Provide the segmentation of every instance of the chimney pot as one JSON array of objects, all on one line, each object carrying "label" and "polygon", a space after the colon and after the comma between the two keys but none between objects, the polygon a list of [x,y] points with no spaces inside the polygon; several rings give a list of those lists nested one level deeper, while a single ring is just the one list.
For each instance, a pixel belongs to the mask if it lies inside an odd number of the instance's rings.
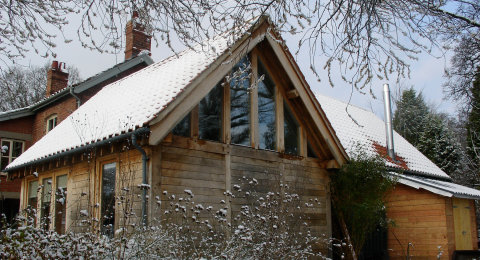
[{"label": "chimney pot", "polygon": [[151,48],[151,36],[145,32],[145,26],[133,20],[139,16],[137,11],[132,12],[132,19],[127,22],[125,30],[126,40],[125,56],[125,60],[127,60],[135,57],[143,51],[145,50],[150,52]]},{"label": "chimney pot", "polygon": [[47,75],[47,82],[45,95],[48,97],[62,89],[66,88],[68,84],[68,78],[69,74],[65,72],[62,71],[62,65],[65,70],[65,63],[63,62],[53,61],[52,64],[51,68],[48,70]]}]

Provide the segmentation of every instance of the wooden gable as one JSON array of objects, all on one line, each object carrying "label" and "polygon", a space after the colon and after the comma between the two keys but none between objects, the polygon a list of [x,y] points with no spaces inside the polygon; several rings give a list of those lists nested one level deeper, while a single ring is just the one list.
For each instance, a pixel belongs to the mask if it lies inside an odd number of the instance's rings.
[{"label": "wooden gable", "polygon": [[[219,82],[223,81],[233,68],[243,57],[248,56],[251,63],[251,82],[258,82],[257,68],[259,60],[265,66],[276,87],[276,128],[278,133],[276,137],[277,151],[281,153],[285,152],[283,131],[284,117],[283,113],[285,104],[294,116],[299,125],[299,156],[307,157],[307,146],[309,146],[322,161],[326,168],[337,168],[346,161],[347,156],[325,115],[288,50],[280,44],[281,38],[275,33],[267,19],[261,19],[253,29],[251,33],[241,39],[231,48],[229,52],[222,55],[205,71],[189,84],[181,94],[150,123],[151,132],[149,140],[149,145],[158,145],[171,131],[190,111],[194,111],[193,118],[197,112],[197,105]],[[250,111],[252,115],[250,121],[251,141],[249,147],[259,149],[258,120],[258,93],[257,88],[254,83],[250,95]],[[230,122],[224,113],[230,113],[228,102],[224,102],[223,107],[222,135],[221,142],[230,144]],[[229,100],[229,92],[227,87],[224,93],[224,99]]]}]

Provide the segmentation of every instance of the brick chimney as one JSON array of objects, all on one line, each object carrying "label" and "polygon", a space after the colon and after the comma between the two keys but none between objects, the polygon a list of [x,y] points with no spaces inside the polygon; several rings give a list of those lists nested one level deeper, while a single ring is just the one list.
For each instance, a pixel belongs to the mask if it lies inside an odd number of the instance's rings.
[{"label": "brick chimney", "polygon": [[54,60],[51,67],[47,73],[47,77],[46,96],[47,97],[57,92],[62,89],[66,88],[68,83],[68,78],[69,74],[66,72],[62,72],[62,66],[65,70],[65,63],[56,61]]},{"label": "brick chimney", "polygon": [[145,26],[141,24],[138,20],[138,12],[134,11],[132,15],[132,19],[126,23],[126,39],[125,60],[127,60],[136,57],[142,50],[146,50],[150,53],[151,47],[151,36],[145,33]]}]

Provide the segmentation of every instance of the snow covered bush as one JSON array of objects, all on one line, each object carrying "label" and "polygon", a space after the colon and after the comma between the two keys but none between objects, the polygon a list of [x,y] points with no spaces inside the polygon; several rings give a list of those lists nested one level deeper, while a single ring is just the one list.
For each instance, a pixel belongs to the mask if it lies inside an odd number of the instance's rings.
[{"label": "snow covered bush", "polygon": [[[82,258],[151,259],[252,259],[303,259],[315,257],[326,258],[326,250],[331,242],[329,238],[316,236],[309,224],[310,220],[306,213],[319,203],[316,199],[304,200],[286,184],[278,183],[278,187],[271,187],[268,192],[261,192],[256,188],[257,180],[244,178],[245,185],[234,185],[233,191],[225,191],[225,200],[220,201],[221,207],[215,210],[212,206],[195,203],[195,196],[191,190],[185,190],[182,196],[171,194],[166,191],[155,198],[157,203],[158,218],[152,219],[147,227],[129,222],[117,228],[113,237],[102,236],[93,228],[89,232],[60,234],[35,227],[34,223],[35,213],[23,214],[18,218],[18,227],[14,225],[3,225],[0,234],[0,258],[24,259],[28,258],[49,259]],[[228,203],[229,199],[240,199],[245,202],[238,211],[234,211]],[[169,203],[161,208],[160,196],[168,197],[162,203]]]}]

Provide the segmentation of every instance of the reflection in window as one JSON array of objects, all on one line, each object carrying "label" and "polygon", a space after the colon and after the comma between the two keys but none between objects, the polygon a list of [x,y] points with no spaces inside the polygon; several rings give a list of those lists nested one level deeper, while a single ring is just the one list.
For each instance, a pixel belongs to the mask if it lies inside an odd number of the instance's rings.
[{"label": "reflection in window", "polygon": [[259,144],[259,148],[262,149],[275,150],[276,129],[275,120],[275,86],[269,75],[266,70],[262,63],[258,60],[258,73],[259,79],[264,79],[259,81],[258,88],[258,107],[259,129],[260,140]]},{"label": "reflection in window", "polygon": [[42,182],[42,190],[41,211],[41,219],[44,231],[49,229],[51,219],[50,214],[51,203],[52,185],[52,179],[50,178],[44,178]]},{"label": "reflection in window", "polygon": [[190,127],[191,129],[190,117],[191,113],[189,113],[172,129],[172,133],[175,135],[179,136],[190,137],[190,131],[191,133]]},{"label": "reflection in window", "polygon": [[38,181],[34,180],[36,181],[33,181],[29,182],[28,187],[28,199],[27,204],[29,208],[29,210],[27,213],[30,220],[33,219],[33,223],[35,226],[36,222],[36,215],[35,213],[37,208],[38,196]]},{"label": "reflection in window", "polygon": [[62,176],[57,176],[56,180],[55,205],[55,231],[60,234],[64,234],[65,233],[66,217],[66,207],[67,185],[67,175],[60,175]]},{"label": "reflection in window", "polygon": [[285,153],[294,155],[298,155],[299,149],[299,145],[298,124],[293,115],[288,107],[288,106],[284,101],[284,129],[285,149]]},{"label": "reflection in window", "polygon": [[206,97],[201,100],[199,104],[199,139],[209,140],[216,141],[220,141],[221,133],[221,118],[223,89],[221,85],[217,84],[209,93]]},{"label": "reflection in window", "polygon": [[0,162],[0,170],[4,170],[6,166],[23,153],[24,142],[23,141],[19,141],[4,139],[2,139],[0,147],[1,152],[0,157],[1,157]]},{"label": "reflection in window", "polygon": [[250,77],[250,63],[245,57],[240,62],[234,66],[232,74],[230,76],[230,81],[231,115],[231,143],[249,146],[250,144],[250,99],[249,95]]},{"label": "reflection in window", "polygon": [[311,158],[318,158],[316,154],[310,144],[310,142],[308,142],[307,145],[307,156]]},{"label": "reflection in window", "polygon": [[116,167],[116,163],[114,162],[112,163],[104,164],[102,168],[102,176],[101,211],[101,221],[102,225],[101,227],[101,231],[104,235],[112,237],[113,235],[115,220],[115,189]]}]

